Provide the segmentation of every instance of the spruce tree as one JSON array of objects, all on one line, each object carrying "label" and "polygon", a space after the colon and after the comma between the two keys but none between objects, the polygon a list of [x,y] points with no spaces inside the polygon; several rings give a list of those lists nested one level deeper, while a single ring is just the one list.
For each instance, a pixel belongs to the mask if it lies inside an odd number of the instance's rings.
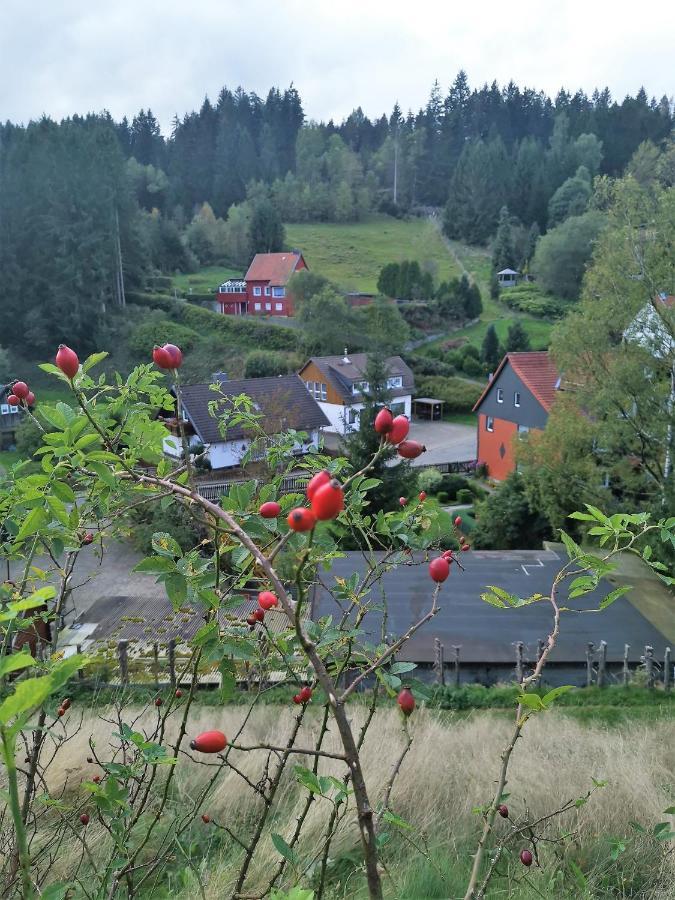
[{"label": "spruce tree", "polygon": [[494,325],[490,324],[485,334],[481,348],[481,359],[488,371],[494,371],[501,360],[502,354],[497,334]]},{"label": "spruce tree", "polygon": [[506,352],[525,352],[531,349],[529,337],[519,320],[515,321],[508,329],[506,344]]},{"label": "spruce tree", "polygon": [[492,267],[496,273],[503,269],[508,267],[512,268],[515,265],[511,218],[507,207],[503,206],[500,211],[497,231],[493,247],[492,256]]},{"label": "spruce tree", "polygon": [[[368,357],[368,362],[363,379],[368,382],[369,390],[364,396],[364,406],[360,413],[358,430],[344,437],[342,451],[356,471],[369,463],[380,445],[380,435],[375,432],[373,425],[376,414],[382,406],[388,405],[391,399],[391,394],[387,387],[387,372],[384,355],[373,351]],[[390,460],[399,459],[394,446],[386,449],[369,472],[368,477],[381,479],[381,483],[369,492],[371,513],[376,513],[380,510],[393,510],[399,508],[399,497],[411,498],[416,490],[417,476],[415,470],[405,459],[392,466]]]}]

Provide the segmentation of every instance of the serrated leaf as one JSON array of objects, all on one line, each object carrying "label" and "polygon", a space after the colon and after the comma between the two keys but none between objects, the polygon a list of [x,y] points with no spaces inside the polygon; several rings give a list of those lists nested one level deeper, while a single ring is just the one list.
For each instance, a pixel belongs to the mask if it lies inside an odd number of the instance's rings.
[{"label": "serrated leaf", "polygon": [[385,810],[382,815],[382,819],[390,824],[394,825],[405,830],[414,830],[413,826],[402,818],[389,810]]},{"label": "serrated leaf", "polygon": [[87,468],[94,472],[109,488],[116,488],[116,480],[114,474],[108,466],[101,462],[93,461],[88,457],[86,464]]},{"label": "serrated leaf", "polygon": [[627,585],[623,585],[613,590],[604,598],[600,601],[599,608],[601,610],[606,608],[616,601],[619,597],[631,590],[631,586]]},{"label": "serrated leaf", "polygon": [[75,494],[71,487],[63,481],[55,481],[52,485],[52,491],[59,499],[65,503],[74,503],[76,499]]},{"label": "serrated leaf", "polygon": [[0,724],[6,725],[13,719],[40,706],[47,698],[67,681],[69,677],[85,664],[86,658],[82,655],[78,654],[56,663],[49,674],[41,677],[28,679],[18,682],[15,691],[0,704]]},{"label": "serrated leaf", "polygon": [[287,843],[282,836],[276,833],[272,833],[271,838],[275,848],[280,854],[280,855],[294,866],[298,865],[298,859],[297,855],[291,847]]},{"label": "serrated leaf", "polygon": [[69,525],[69,514],[63,502],[54,495],[47,495],[47,503],[54,517],[67,528]]},{"label": "serrated leaf", "polygon": [[23,669],[33,665],[35,661],[29,652],[22,651],[17,653],[13,653],[0,659],[0,679],[9,673]]},{"label": "serrated leaf", "polygon": [[179,544],[170,534],[162,532],[155,532],[152,537],[152,548],[158,553],[163,556],[167,556],[177,558],[182,556],[182,552]]},{"label": "serrated leaf", "polygon": [[150,574],[168,574],[176,571],[176,566],[173,560],[165,556],[155,556],[151,557],[147,557],[137,564],[132,570],[132,572],[138,572]]},{"label": "serrated leaf", "polygon": [[396,662],[389,668],[390,674],[398,675],[409,672],[417,668],[416,664],[412,662]]},{"label": "serrated leaf", "polygon": [[28,513],[21,526],[15,540],[21,541],[37,532],[44,527],[48,520],[47,512],[41,506],[33,509]]},{"label": "serrated leaf", "polygon": [[545,709],[546,707],[540,696],[534,693],[520,693],[516,698],[519,705],[524,706],[535,711],[540,711]]},{"label": "serrated leaf", "polygon": [[109,356],[108,351],[101,351],[91,354],[82,364],[82,371],[86,372],[103,360]]},{"label": "serrated leaf", "polygon": [[175,610],[183,605],[187,598],[187,580],[181,573],[175,573],[165,577],[164,582],[168,597]]},{"label": "serrated leaf", "polygon": [[570,691],[574,690],[574,686],[570,685],[564,685],[555,688],[548,692],[542,697],[542,701],[545,706],[548,706],[556,700],[560,696]]}]

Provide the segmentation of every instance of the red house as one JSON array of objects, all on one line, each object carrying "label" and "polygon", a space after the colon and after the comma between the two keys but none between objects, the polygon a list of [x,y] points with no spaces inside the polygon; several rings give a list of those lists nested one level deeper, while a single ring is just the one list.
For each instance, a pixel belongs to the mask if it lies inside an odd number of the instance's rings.
[{"label": "red house", "polygon": [[489,476],[500,481],[515,470],[514,450],[513,443],[517,435],[534,430],[543,430],[560,385],[560,378],[547,351],[537,352],[518,352],[506,354],[473,409],[478,414],[477,453],[478,460],[487,464]]},{"label": "red house", "polygon": [[228,280],[219,286],[216,297],[224,314],[240,315],[293,316],[293,297],[288,293],[287,284],[295,272],[308,268],[299,250],[293,250],[288,252],[278,253],[256,254],[247,271],[243,280]]}]

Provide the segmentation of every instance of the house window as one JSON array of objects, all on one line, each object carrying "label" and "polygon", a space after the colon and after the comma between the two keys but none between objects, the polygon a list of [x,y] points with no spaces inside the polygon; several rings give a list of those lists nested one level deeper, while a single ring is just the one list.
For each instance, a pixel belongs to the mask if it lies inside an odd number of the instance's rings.
[{"label": "house window", "polygon": [[253,288],[253,295],[256,296],[260,296],[262,295],[262,291],[261,287],[258,286]]},{"label": "house window", "polygon": [[514,406],[516,407],[520,407],[521,403],[521,396],[520,392],[516,391],[515,393],[514,391]]},{"label": "house window", "polygon": [[366,393],[369,389],[369,383],[366,381],[362,381],[360,382],[355,382],[352,387],[352,394]]},{"label": "house window", "polygon": [[496,398],[498,403],[503,403],[504,401],[504,392],[502,388],[498,388],[496,394]]},{"label": "house window", "polygon": [[326,384],[312,381],[307,381],[307,388],[310,394],[317,400],[321,400],[326,401],[327,397],[327,388]]},{"label": "house window", "polygon": [[529,432],[529,427],[527,426],[522,425],[518,425],[518,434],[525,434]]},{"label": "house window", "polygon": [[404,415],[406,412],[405,406],[405,402],[401,401],[399,402],[395,402],[390,404],[390,409],[393,416],[400,415]]},{"label": "house window", "polygon": [[269,286],[265,286],[264,291],[264,295],[266,296],[270,296],[270,288]]},{"label": "house window", "polygon": [[265,305],[265,309],[266,311],[270,311],[272,307],[271,304],[272,303],[266,302]]},{"label": "house window", "polygon": [[19,408],[18,406],[10,405],[9,407],[10,413],[15,414],[19,412]]},{"label": "house window", "polygon": [[285,297],[285,288],[283,287],[273,287],[272,290],[272,295],[275,297]]},{"label": "house window", "polygon": [[348,424],[353,425],[357,424],[359,420],[359,411],[354,408],[350,407],[348,411]]},{"label": "house window", "polygon": [[396,388],[402,388],[402,376],[395,376],[387,379],[387,388],[391,389]]},{"label": "house window", "polygon": [[4,403],[0,405],[0,414],[5,415],[9,414],[9,405]]},{"label": "house window", "polygon": [[255,304],[254,302],[254,308],[256,311],[260,311],[261,309],[261,304],[260,302],[256,302]]},{"label": "house window", "polygon": [[491,416],[487,416],[486,419],[486,430],[489,432],[494,432],[494,418]]},{"label": "house window", "polygon": [[275,303],[275,310],[278,311],[283,311],[283,303]]}]

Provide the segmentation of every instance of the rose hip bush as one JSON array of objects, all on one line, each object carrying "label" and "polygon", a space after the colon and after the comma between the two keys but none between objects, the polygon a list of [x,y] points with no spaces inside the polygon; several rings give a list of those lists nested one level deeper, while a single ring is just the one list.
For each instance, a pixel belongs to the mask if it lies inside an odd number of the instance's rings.
[{"label": "rose hip bush", "polygon": [[[235,422],[266,441],[267,478],[235,485],[216,503],[201,497],[194,479],[194,460],[181,417],[180,349],[169,344],[148,350],[153,361],[111,381],[93,373],[104,352],[80,362],[74,350],[61,345],[53,363],[41,367],[69,385],[73,400],[31,412],[28,384],[15,382],[15,394],[42,429],[41,471],[29,475],[19,463],[0,481],[2,551],[20,574],[1,584],[0,731],[6,810],[0,822],[2,897],[113,898],[142,895],[173,859],[185,854],[185,840],[196,823],[223,830],[238,854],[233,897],[262,896],[308,886],[323,896],[331,842],[343,820],[356,822],[369,897],[382,897],[384,871],[378,858],[390,831],[411,829],[389,806],[392,787],[414,737],[415,708],[428,697],[426,686],[411,675],[415,665],[396,659],[406,642],[435,616],[462,570],[462,553],[437,549],[454,532],[462,551],[470,548],[461,534],[461,520],[425,503],[426,496],[403,498],[394,510],[374,512],[369,508],[369,491],[379,483],[366,468],[352,472],[347,461],[314,455],[299,462],[291,457],[297,434],[267,437],[248,398],[224,403],[216,384],[211,409],[224,433]],[[182,505],[195,520],[202,539],[186,553],[168,532],[153,535],[153,552],[135,568],[161,583],[176,611],[189,602],[204,620],[180,663],[179,688],[160,692],[152,701],[154,728],[141,732],[135,726],[139,712],[116,704],[110,741],[103,749],[90,738],[87,765],[96,772],[75,789],[52,796],[48,787],[48,770],[82,724],[67,693],[68,681],[93,660],[80,654],[64,658],[57,647],[62,618],[74,588],[73,569],[80,553],[92,553],[122,534],[125,513],[143,504]],[[639,553],[643,534],[653,528],[672,543],[674,520],[651,524],[646,514],[607,517],[591,507],[581,514],[604,548],[601,555],[588,554],[563,534],[570,557],[546,597],[516,598],[494,585],[482,599],[506,610],[539,601],[551,605],[551,632],[541,657],[521,688],[511,742],[496,757],[496,791],[480,808],[482,827],[466,898],[482,897],[501,860],[511,858],[537,869],[540,823],[513,817],[505,805],[509,759],[529,718],[550,706],[564,687],[540,696],[533,691],[560,631],[559,584],[570,577],[572,597],[590,592],[611,569],[611,557],[621,549]],[[190,717],[199,674],[215,665],[221,671],[223,703],[247,679],[251,710],[272,685],[288,691],[288,705],[280,717],[287,739],[279,746],[242,744],[249,713],[243,710],[238,732],[226,735],[217,729],[193,734]],[[429,595],[426,611],[397,638],[373,640],[365,625],[374,605],[380,621],[383,601],[368,598],[385,571],[402,564],[423,566],[428,573]],[[242,776],[261,801],[258,816],[247,834],[238,834],[208,811],[208,800],[225,771],[238,770],[233,753],[266,750],[266,763],[258,783]],[[383,704],[401,712],[402,747],[383,796],[370,796],[359,752],[376,709]],[[309,591],[340,553],[340,533],[357,533],[367,561],[367,573],[330,585],[337,614],[315,622],[309,616]],[[424,448],[409,435],[409,421],[382,408],[373,422],[382,446],[396,444],[402,457],[418,456]],[[307,800],[291,834],[277,834],[274,821],[282,778],[291,771]],[[265,890],[251,895],[246,880],[264,837],[270,837],[279,855]],[[208,780],[195,796],[178,801],[172,787],[177,767],[208,763]],[[313,800],[330,804],[322,845],[306,848],[301,835]],[[183,457],[170,461],[162,451],[167,429],[157,414],[173,415],[177,401]],[[80,849],[67,882],[54,882],[50,871],[66,838]],[[359,733],[354,731],[347,708],[354,694],[365,687],[369,713]],[[314,747],[297,746],[298,733],[309,709],[319,715],[320,727]],[[307,474],[305,493],[281,494],[282,478],[299,465]],[[258,596],[255,612],[239,615],[244,589]],[[94,822],[110,836],[105,851],[88,836]],[[322,758],[341,764],[342,777],[322,775]],[[323,745],[329,730],[340,735],[340,753],[330,752]],[[284,615],[285,627],[270,629],[268,616]],[[508,831],[494,827],[497,814],[508,822]],[[623,591],[617,588],[602,603],[607,606]],[[167,389],[166,372],[174,383],[175,399]],[[294,764],[298,756],[311,760],[309,767]]]}]

